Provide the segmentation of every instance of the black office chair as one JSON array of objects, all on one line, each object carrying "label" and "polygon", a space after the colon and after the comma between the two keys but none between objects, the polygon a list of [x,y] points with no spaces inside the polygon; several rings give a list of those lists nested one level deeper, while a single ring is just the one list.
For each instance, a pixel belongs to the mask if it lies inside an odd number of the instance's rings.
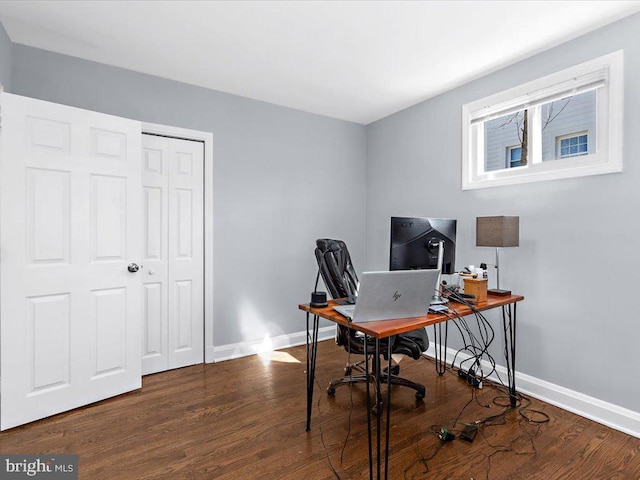
[{"label": "black office chair", "polygon": [[[333,299],[346,298],[356,298],[358,289],[358,278],[352,263],[346,244],[342,240],[322,239],[317,239],[316,244],[315,254],[324,283]],[[422,353],[428,349],[429,341],[425,327],[416,330],[394,336],[381,343],[381,349],[387,361],[388,341],[392,341],[392,354],[403,354],[418,360]],[[350,353],[364,355],[364,346],[365,336],[361,333],[338,324],[336,336],[336,344],[342,346]],[[361,383],[367,380],[362,364],[369,359],[365,359],[359,362],[347,364],[345,370],[346,377],[332,381],[327,389],[329,395],[334,397],[336,387],[343,384]],[[399,377],[399,364],[392,367],[392,372],[383,371],[380,382],[385,384],[390,376],[390,384],[404,386],[414,389],[416,398],[421,401],[425,395],[425,386]],[[375,352],[375,341],[371,338],[367,346],[367,351],[374,362],[381,361],[369,352]],[[360,373],[353,374],[354,369]]]}]

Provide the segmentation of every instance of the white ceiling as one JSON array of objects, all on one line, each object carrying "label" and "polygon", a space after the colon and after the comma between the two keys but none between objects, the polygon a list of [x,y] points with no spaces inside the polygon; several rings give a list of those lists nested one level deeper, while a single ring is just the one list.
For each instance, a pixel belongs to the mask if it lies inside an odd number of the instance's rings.
[{"label": "white ceiling", "polygon": [[366,124],[640,10],[640,1],[183,1],[0,1],[0,20],[14,42],[336,118]]}]

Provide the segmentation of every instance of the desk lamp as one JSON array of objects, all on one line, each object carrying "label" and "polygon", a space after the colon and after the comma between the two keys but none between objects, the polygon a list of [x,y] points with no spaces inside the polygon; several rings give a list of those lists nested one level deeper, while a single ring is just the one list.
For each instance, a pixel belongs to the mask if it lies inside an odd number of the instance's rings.
[{"label": "desk lamp", "polygon": [[476,246],[496,247],[495,259],[496,277],[496,289],[489,289],[488,292],[495,295],[510,295],[512,291],[500,289],[499,274],[499,249],[502,247],[515,247],[519,246],[519,216],[491,216],[487,217],[476,217]]}]

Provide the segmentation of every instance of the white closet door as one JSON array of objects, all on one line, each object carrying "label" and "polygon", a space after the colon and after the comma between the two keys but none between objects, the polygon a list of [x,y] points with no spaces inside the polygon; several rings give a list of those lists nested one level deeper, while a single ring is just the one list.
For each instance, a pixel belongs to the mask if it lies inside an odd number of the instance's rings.
[{"label": "white closet door", "polygon": [[144,307],[143,373],[147,374],[204,362],[204,244],[203,201],[204,147],[201,142],[147,135],[143,135],[143,178],[145,218],[143,240],[144,259],[143,290]]},{"label": "white closet door", "polygon": [[139,122],[13,95],[2,93],[0,149],[0,240],[2,261],[0,265],[1,373],[1,428],[5,429],[139,388],[141,384],[141,324],[140,272],[130,273],[129,263],[140,263],[141,184],[139,159],[141,126]]},{"label": "white closet door", "polygon": [[168,370],[168,206],[168,143],[166,138],[143,134],[142,139],[143,226],[142,245],[144,267],[142,273],[143,323],[142,365],[142,375]]}]

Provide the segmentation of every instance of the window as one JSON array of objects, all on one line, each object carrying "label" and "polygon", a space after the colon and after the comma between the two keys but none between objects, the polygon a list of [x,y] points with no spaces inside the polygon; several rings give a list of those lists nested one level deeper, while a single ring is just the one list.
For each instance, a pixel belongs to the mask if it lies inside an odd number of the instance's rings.
[{"label": "window", "polygon": [[471,189],[622,171],[623,52],[619,51],[463,106],[463,144],[462,189]]},{"label": "window", "polygon": [[557,138],[557,149],[559,158],[563,158],[579,156],[588,154],[588,135],[586,134],[570,135]]},{"label": "window", "polygon": [[522,146],[512,146],[507,148],[507,159],[506,168],[512,168],[522,166]]}]

